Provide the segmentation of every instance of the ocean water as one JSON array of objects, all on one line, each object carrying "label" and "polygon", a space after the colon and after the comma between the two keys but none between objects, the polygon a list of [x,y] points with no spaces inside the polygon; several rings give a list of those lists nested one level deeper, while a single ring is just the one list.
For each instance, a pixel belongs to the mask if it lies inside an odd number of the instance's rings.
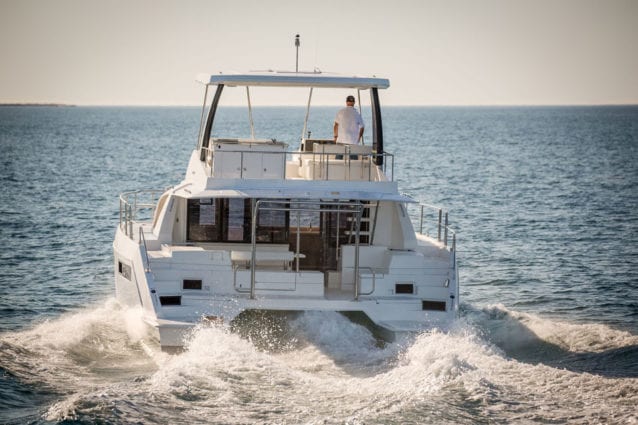
[{"label": "ocean water", "polygon": [[[408,108],[393,107],[384,109],[385,149],[395,154],[394,175],[402,190],[424,201],[450,208],[450,223],[458,233],[462,312],[459,320],[448,332],[432,331],[386,343],[377,340],[365,327],[337,313],[257,315],[231,329],[203,327],[194,331],[183,354],[169,355],[146,343],[138,311],[123,309],[114,299],[111,244],[118,219],[118,194],[129,189],[163,188],[180,182],[198,133],[199,108],[0,107],[0,423],[174,423],[381,424],[638,423],[638,106],[610,107]],[[254,115],[258,132],[298,145],[302,108],[259,108]],[[313,136],[329,135],[334,108],[322,108],[312,118]],[[247,119],[244,112],[230,110],[226,116],[229,128],[238,129]]]}]

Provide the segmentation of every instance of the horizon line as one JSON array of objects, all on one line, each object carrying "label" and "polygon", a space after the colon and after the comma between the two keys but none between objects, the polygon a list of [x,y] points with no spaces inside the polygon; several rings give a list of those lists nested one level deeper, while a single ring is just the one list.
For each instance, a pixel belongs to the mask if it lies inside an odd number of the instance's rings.
[{"label": "horizon line", "polygon": [[[625,103],[558,103],[554,104],[550,103],[544,104],[540,103],[520,104],[511,103],[511,104],[441,104],[384,104],[383,107],[436,107],[440,108],[449,107],[606,107],[629,106],[638,106],[638,101],[634,103],[629,102]],[[189,108],[194,107],[200,108],[203,104],[118,104],[80,103],[52,102],[0,102],[0,107],[106,107],[156,107],[160,108],[181,107]],[[253,107],[299,107],[304,108],[307,106],[292,104],[265,104],[263,105],[253,105]],[[312,106],[317,107],[339,107],[341,104],[320,104]],[[247,105],[223,105],[223,107],[230,107],[245,108]]]}]

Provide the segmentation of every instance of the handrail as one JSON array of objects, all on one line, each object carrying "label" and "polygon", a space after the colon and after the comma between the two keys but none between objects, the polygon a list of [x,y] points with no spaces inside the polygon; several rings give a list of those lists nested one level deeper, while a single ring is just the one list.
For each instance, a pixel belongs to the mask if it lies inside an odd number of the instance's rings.
[{"label": "handrail", "polygon": [[[419,229],[418,233],[426,235],[428,233],[423,233],[424,215],[424,210],[428,209],[437,211],[438,217],[436,228],[437,232],[437,240],[444,243],[442,244],[448,249],[448,243],[449,235],[451,235],[451,245],[449,249],[452,255],[452,268],[456,269],[456,252],[457,250],[456,231],[449,226],[449,212],[445,211],[441,208],[433,205],[423,203],[419,203],[420,210]],[[440,235],[443,231],[443,237]],[[458,281],[457,283],[457,289],[458,287]]]},{"label": "handrail", "polygon": [[361,295],[365,296],[370,295],[375,292],[376,288],[376,269],[369,267],[361,267],[360,270],[365,269],[370,271],[372,275],[372,289],[368,292],[360,292],[359,295]]},{"label": "handrail", "polygon": [[[417,204],[420,208],[418,234],[429,235],[423,231],[424,225],[425,210],[427,209],[436,211],[438,216],[436,224],[437,241],[443,242],[444,246],[448,248],[448,242],[451,234],[451,244],[450,251],[454,251],[454,261],[455,263],[456,251],[456,231],[449,226],[449,212],[439,207],[421,202]],[[410,218],[413,219],[413,216],[409,214]],[[416,204],[407,204],[409,206]]]},{"label": "handrail", "polygon": [[120,205],[119,216],[119,225],[123,232],[132,240],[134,236],[133,231],[133,223],[138,219],[138,215],[143,211],[150,211],[151,219],[154,215],[157,201],[164,190],[149,189],[145,190],[130,191],[120,194],[119,201]]},{"label": "handrail", "polygon": [[146,265],[145,272],[151,272],[150,261],[148,254],[148,250],[145,237],[144,235],[144,231],[142,226],[140,226],[139,229],[139,244],[143,244],[146,261]]},{"label": "handrail", "polygon": [[[256,240],[258,213],[260,209],[264,211],[282,211],[295,212],[299,211],[314,212],[335,212],[340,213],[347,212],[341,207],[353,207],[353,211],[356,215],[355,248],[354,269],[355,273],[354,292],[354,301],[358,300],[360,283],[358,278],[359,264],[360,229],[361,217],[365,206],[360,202],[321,202],[319,208],[316,208],[317,202],[298,200],[293,201],[260,199],[253,201],[251,231],[251,257],[250,268],[251,272],[250,295],[250,299],[255,299],[255,294]],[[263,204],[285,205],[289,206],[272,206],[274,207],[262,206]],[[298,257],[300,248],[297,244],[296,254]],[[296,207],[289,205],[291,204],[297,205]],[[333,208],[325,208],[325,206],[331,207]]]},{"label": "handrail", "polygon": [[[389,181],[394,181],[394,154],[386,152],[378,153],[374,152],[366,153],[350,153],[350,146],[344,144],[344,155],[332,152],[317,152],[287,151],[280,152],[264,151],[223,150],[222,153],[235,153],[240,155],[239,174],[239,178],[243,179],[244,175],[245,155],[269,155],[282,156],[284,174],[282,178],[286,180],[286,162],[289,157],[298,157],[300,164],[303,157],[310,157],[319,163],[320,169],[320,176],[319,180],[329,180],[330,159],[334,159],[338,155],[343,156],[343,162],[347,167],[347,173],[344,177],[344,181],[351,180],[352,159],[349,157],[352,155],[361,158],[361,162],[368,165],[368,181],[376,181],[377,176],[373,175],[372,170],[376,168],[380,168],[383,173]],[[210,176],[213,177],[213,161],[215,153],[214,148],[208,147],[203,147],[202,150],[205,154],[205,166]],[[383,165],[380,167],[375,164],[378,158],[384,158]],[[388,175],[388,161],[390,164],[390,171]],[[361,171],[363,174],[363,167]]]}]

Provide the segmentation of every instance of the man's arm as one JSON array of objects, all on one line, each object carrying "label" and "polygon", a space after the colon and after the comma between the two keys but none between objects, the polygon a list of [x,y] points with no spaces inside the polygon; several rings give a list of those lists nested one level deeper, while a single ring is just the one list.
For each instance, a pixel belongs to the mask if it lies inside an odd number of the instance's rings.
[{"label": "man's arm", "polygon": [[335,121],[333,128],[333,133],[334,139],[336,142],[338,135],[338,123]]}]

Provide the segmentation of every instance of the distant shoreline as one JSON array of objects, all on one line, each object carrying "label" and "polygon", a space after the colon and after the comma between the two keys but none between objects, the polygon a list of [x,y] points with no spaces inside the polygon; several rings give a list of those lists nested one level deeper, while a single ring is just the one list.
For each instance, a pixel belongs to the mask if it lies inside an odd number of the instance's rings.
[{"label": "distant shoreline", "polygon": [[74,107],[77,106],[72,104],[50,103],[0,103],[0,107]]}]

